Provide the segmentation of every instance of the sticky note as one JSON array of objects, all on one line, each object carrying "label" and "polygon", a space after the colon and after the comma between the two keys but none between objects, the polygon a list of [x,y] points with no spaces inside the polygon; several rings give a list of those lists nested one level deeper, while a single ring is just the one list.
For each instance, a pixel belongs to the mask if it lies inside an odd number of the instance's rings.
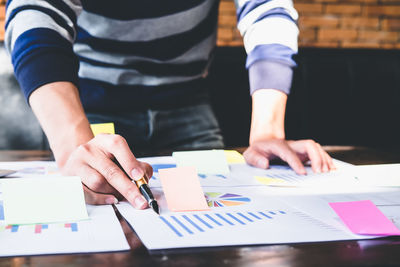
[{"label": "sticky note", "polygon": [[242,154],[241,155],[238,151],[232,150],[224,150],[224,151],[228,164],[240,164],[245,163],[245,160]]},{"label": "sticky note", "polygon": [[79,177],[61,177],[46,177],[3,179],[1,183],[3,194],[4,218],[7,224],[24,224],[47,223],[73,221],[84,220],[88,218],[81,181]]},{"label": "sticky note", "polygon": [[174,211],[190,211],[209,210],[209,208],[203,191],[201,187],[195,167],[189,167],[183,167],[164,169],[160,169],[159,172],[161,182],[169,210]]},{"label": "sticky note", "polygon": [[400,231],[370,200],[365,200],[361,201],[341,202],[328,203],[340,218],[353,233],[364,235],[400,235]]},{"label": "sticky note", "polygon": [[114,123],[101,123],[97,124],[91,124],[90,126],[92,131],[95,137],[98,134],[102,133],[109,134],[115,134],[115,132]]},{"label": "sticky note", "polygon": [[197,171],[201,174],[225,174],[229,173],[229,168],[225,154],[224,150],[202,150],[200,151],[191,151],[173,152],[172,156],[175,158],[178,167],[192,166],[196,167]]},{"label": "sticky note", "polygon": [[267,185],[284,185],[288,183],[284,180],[279,178],[275,178],[259,176],[255,176],[255,179],[262,184]]}]

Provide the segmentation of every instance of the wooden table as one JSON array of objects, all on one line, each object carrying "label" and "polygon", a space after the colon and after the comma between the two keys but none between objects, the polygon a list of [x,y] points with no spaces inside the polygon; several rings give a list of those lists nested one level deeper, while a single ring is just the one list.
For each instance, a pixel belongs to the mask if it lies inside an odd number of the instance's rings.
[{"label": "wooden table", "polygon": [[[127,239],[131,247],[130,252],[83,254],[48,256],[14,257],[0,259],[0,267],[7,266],[105,266],[192,266],[318,266],[400,266],[400,238],[393,237],[374,240],[328,242],[282,245],[271,245],[236,247],[225,247],[201,249],[181,249],[166,251],[160,251],[155,254],[148,251],[123,219],[119,217]],[[400,152],[395,150],[355,147],[331,146],[324,148],[335,158],[355,164],[391,163],[400,162]],[[51,158],[51,153],[40,151],[0,151],[0,161],[31,160],[45,160]]]}]

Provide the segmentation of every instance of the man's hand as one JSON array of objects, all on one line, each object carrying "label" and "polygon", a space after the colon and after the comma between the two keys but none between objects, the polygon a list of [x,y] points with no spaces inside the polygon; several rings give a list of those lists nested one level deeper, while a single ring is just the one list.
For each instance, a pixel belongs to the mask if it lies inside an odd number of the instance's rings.
[{"label": "man's hand", "polygon": [[273,89],[259,89],[252,94],[252,118],[250,136],[249,141],[250,145],[244,154],[246,161],[251,165],[262,168],[268,168],[270,159],[279,158],[285,161],[299,174],[307,174],[302,163],[310,160],[313,171],[317,173],[330,171],[336,169],[330,156],[322,149],[320,145],[312,140],[289,141],[285,140],[284,121],[287,95],[280,91]]},{"label": "man's hand", "polygon": [[101,135],[94,137],[80,101],[78,89],[70,82],[57,82],[44,85],[33,92],[28,100],[30,104],[48,138],[52,150],[58,165],[65,175],[75,175],[81,177],[84,188],[86,202],[90,204],[109,204],[116,203],[118,198],[125,197],[135,208],[143,208],[148,205],[131,179],[140,179],[144,174],[146,178],[152,176],[152,169],[150,165],[136,160],[124,138],[117,135]]},{"label": "man's hand", "polygon": [[85,193],[85,199],[88,204],[114,204],[118,202],[117,198],[125,197],[135,208],[142,209],[146,207],[147,203],[135,184],[131,179],[136,180],[142,178],[143,176],[147,179],[153,175],[152,168],[149,164],[137,160],[131,151],[125,139],[118,135],[100,134],[85,144],[79,146],[70,156],[62,169],[64,175],[73,175],[81,177]]},{"label": "man's hand", "polygon": [[256,141],[250,145],[248,149],[243,154],[247,162],[251,165],[265,169],[269,167],[270,160],[278,158],[288,163],[288,164],[297,174],[306,174],[306,171],[303,165],[304,162],[311,161],[311,167],[315,173],[327,172],[335,169],[335,167],[330,156],[322,149],[320,145],[312,140],[288,141],[280,139],[269,139],[271,140],[260,141]]}]

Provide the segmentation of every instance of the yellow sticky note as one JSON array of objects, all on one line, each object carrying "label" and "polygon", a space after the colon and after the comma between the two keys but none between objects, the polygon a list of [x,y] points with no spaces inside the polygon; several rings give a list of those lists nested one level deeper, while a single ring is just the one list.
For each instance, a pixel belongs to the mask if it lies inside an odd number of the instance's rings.
[{"label": "yellow sticky note", "polygon": [[2,179],[1,184],[3,194],[4,218],[7,224],[28,224],[43,223],[68,222],[88,219],[88,213],[87,213],[81,181],[79,177],[64,177],[44,177],[24,178]]},{"label": "yellow sticky note", "polygon": [[191,211],[208,210],[210,209],[205,198],[205,196],[198,179],[198,175],[195,167],[187,166],[189,167],[183,167],[163,169],[159,169],[159,175],[169,210],[174,211]]},{"label": "yellow sticky note", "polygon": [[232,150],[224,150],[225,155],[228,163],[229,164],[245,163],[245,160],[242,154],[241,155],[238,151]]},{"label": "yellow sticky note", "polygon": [[91,124],[90,126],[92,131],[95,137],[98,134],[102,133],[109,134],[115,134],[115,132],[114,123],[101,123],[97,124]]},{"label": "yellow sticky note", "polygon": [[283,185],[288,183],[284,180],[279,178],[275,178],[259,176],[255,176],[255,179],[262,184],[267,185]]}]

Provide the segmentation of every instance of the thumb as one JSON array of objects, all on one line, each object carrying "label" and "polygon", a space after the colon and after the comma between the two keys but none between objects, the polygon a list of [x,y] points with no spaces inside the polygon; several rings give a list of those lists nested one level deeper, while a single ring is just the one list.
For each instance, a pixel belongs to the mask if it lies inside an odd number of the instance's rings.
[{"label": "thumb", "polygon": [[245,158],[247,163],[253,166],[260,168],[267,169],[269,166],[269,160],[261,153],[254,149],[250,148],[248,148],[243,154],[244,158]]},{"label": "thumb", "polygon": [[118,202],[118,200],[114,195],[110,194],[97,193],[91,190],[85,186],[83,186],[84,192],[85,202],[88,204],[94,205],[98,205],[117,204]]}]

